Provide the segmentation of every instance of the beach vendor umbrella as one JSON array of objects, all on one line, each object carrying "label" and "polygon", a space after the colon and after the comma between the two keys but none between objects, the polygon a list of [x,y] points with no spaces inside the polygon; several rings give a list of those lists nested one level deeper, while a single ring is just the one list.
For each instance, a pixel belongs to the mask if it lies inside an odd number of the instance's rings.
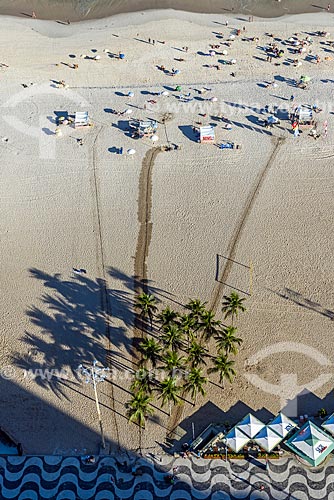
[{"label": "beach vendor umbrella", "polygon": [[301,76],[300,79],[301,82],[306,83],[310,81],[311,79],[311,77],[304,75],[305,76]]},{"label": "beach vendor umbrella", "polygon": [[100,60],[101,56],[100,55],[96,55],[95,57],[94,55],[94,60]]},{"label": "beach vendor umbrella", "polygon": [[132,97],[130,98],[134,97],[134,92],[133,91],[129,91],[128,93],[128,97]]},{"label": "beach vendor umbrella", "polygon": [[235,39],[235,35],[230,35],[229,38],[229,40],[234,40]]},{"label": "beach vendor umbrella", "polygon": [[125,54],[121,53],[120,52],[119,57],[120,59],[124,59],[125,58]]},{"label": "beach vendor umbrella", "polygon": [[177,75],[175,74],[180,74],[180,70],[176,69],[175,68],[174,74]]},{"label": "beach vendor umbrella", "polygon": [[164,91],[160,94],[163,96],[169,96],[169,92],[168,91]]},{"label": "beach vendor umbrella", "polygon": [[228,53],[228,51],[227,50],[223,50],[222,53],[222,55],[226,56]]},{"label": "beach vendor umbrella", "polygon": [[236,64],[237,61],[235,59],[231,59],[230,63],[232,64]]},{"label": "beach vendor umbrella", "polygon": [[333,435],[334,435],[334,414],[332,414],[323,422],[321,426],[324,428]]},{"label": "beach vendor umbrella", "polygon": [[128,155],[134,155],[136,152],[136,150],[134,149],[128,149],[127,152]]},{"label": "beach vendor umbrella", "polygon": [[216,54],[216,52],[212,50],[212,51],[209,52],[210,56],[215,56]]},{"label": "beach vendor umbrella", "polygon": [[264,424],[258,419],[253,415],[249,413],[249,414],[245,416],[243,420],[235,426],[239,429],[250,438],[251,438],[255,437],[264,426]]},{"label": "beach vendor umbrella", "polygon": [[160,138],[156,135],[152,135],[151,137],[151,141],[153,142],[157,142],[159,139]]},{"label": "beach vendor umbrella", "polygon": [[130,109],[126,109],[124,113],[130,115],[128,114],[132,114],[132,110]]},{"label": "beach vendor umbrella", "polygon": [[212,102],[217,102],[218,100],[218,98],[217,97],[213,97],[209,100]]},{"label": "beach vendor umbrella", "polygon": [[181,91],[182,90],[180,85],[178,85],[177,87],[176,85],[175,91]]},{"label": "beach vendor umbrella", "polygon": [[259,446],[268,452],[269,452],[274,448],[281,442],[283,438],[277,434],[270,428],[266,426],[255,436],[254,440]]},{"label": "beach vendor umbrella", "polygon": [[237,427],[233,427],[225,436],[226,445],[230,448],[235,452],[237,452],[242,448],[249,442],[249,438],[239,429]]},{"label": "beach vendor umbrella", "polygon": [[290,419],[282,413],[279,413],[268,425],[271,429],[275,431],[275,433],[284,438],[288,435],[291,430],[297,427],[297,424],[295,423]]},{"label": "beach vendor umbrella", "polygon": [[309,463],[313,467],[321,464],[325,459],[334,449],[334,440],[324,431],[310,421],[308,421],[289,439],[285,443],[285,445],[296,454]]}]

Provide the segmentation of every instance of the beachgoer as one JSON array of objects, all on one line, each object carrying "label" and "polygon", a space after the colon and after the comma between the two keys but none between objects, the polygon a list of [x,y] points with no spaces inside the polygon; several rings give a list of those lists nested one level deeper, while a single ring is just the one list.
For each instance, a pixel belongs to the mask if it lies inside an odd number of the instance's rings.
[{"label": "beachgoer", "polygon": [[228,20],[226,20],[225,25],[226,26],[228,26]]},{"label": "beachgoer", "polygon": [[152,39],[148,38],[148,43],[151,44],[151,40]]},{"label": "beachgoer", "polygon": [[34,19],[36,19],[36,14],[33,10],[32,13],[31,17]]},{"label": "beachgoer", "polygon": [[327,9],[328,12],[330,9],[330,4],[328,4]]}]

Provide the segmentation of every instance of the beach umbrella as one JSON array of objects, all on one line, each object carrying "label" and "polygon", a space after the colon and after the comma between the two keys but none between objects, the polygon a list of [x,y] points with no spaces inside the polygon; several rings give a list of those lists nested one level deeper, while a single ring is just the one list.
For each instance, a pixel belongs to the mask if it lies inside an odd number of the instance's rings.
[{"label": "beach umbrella", "polygon": [[126,109],[124,113],[130,115],[128,114],[132,114],[132,110],[130,109]]},{"label": "beach umbrella", "polygon": [[120,52],[119,57],[120,59],[124,59],[125,58],[125,54],[121,53]]},{"label": "beach umbrella", "polygon": [[231,59],[230,63],[232,64],[236,64],[237,61],[235,59]]},{"label": "beach umbrella", "polygon": [[280,436],[274,431],[269,427],[265,426],[255,437],[254,440],[259,446],[268,452],[269,452],[274,448],[281,442],[283,438]]},{"label": "beach umbrella", "polygon": [[296,454],[309,463],[313,467],[320,465],[325,459],[334,449],[334,439],[332,438],[326,433],[312,422],[308,421],[289,439],[285,443],[286,446]]},{"label": "beach umbrella", "polygon": [[134,92],[133,91],[129,91],[128,93],[128,97],[132,97],[130,98],[134,97]]},{"label": "beach umbrella", "polygon": [[209,52],[210,56],[215,56],[216,54],[216,52],[215,51],[211,51]]},{"label": "beach umbrella", "polygon": [[234,451],[237,452],[244,446],[249,442],[249,438],[239,429],[237,427],[233,427],[228,433],[225,437],[226,443],[226,445]]},{"label": "beach umbrella", "polygon": [[275,433],[284,438],[288,435],[291,430],[297,427],[297,424],[296,424],[290,419],[282,413],[279,413],[268,425],[271,429],[275,431]]},{"label": "beach umbrella", "polygon": [[174,72],[175,76],[177,74],[180,74],[180,70],[176,69]]},{"label": "beach umbrella", "polygon": [[213,97],[209,100],[212,102],[217,102],[218,100],[218,98],[217,97]]},{"label": "beach umbrella", "polygon": [[102,57],[100,55],[96,55],[95,57],[94,55],[94,60],[98,60]]},{"label": "beach umbrella", "polygon": [[134,149],[128,149],[127,152],[128,155],[134,155],[136,152],[136,150]]},{"label": "beach umbrella", "polygon": [[181,91],[181,89],[182,91],[181,86],[177,85],[179,86],[176,86],[175,91]]},{"label": "beach umbrella", "polygon": [[306,76],[302,76],[301,75],[300,80],[304,83],[310,82],[311,78],[312,77]]},{"label": "beach umbrella", "polygon": [[108,49],[103,49],[104,54],[105,53],[109,53],[111,51]]},{"label": "beach umbrella", "polygon": [[151,137],[151,141],[153,142],[157,142],[159,139],[160,138],[156,135],[152,135]]},{"label": "beach umbrella", "polygon": [[230,35],[229,38],[229,40],[234,40],[235,39],[235,35]]},{"label": "beach umbrella", "polygon": [[169,92],[168,91],[164,91],[160,94],[163,96],[169,96]]},{"label": "beach umbrella", "polygon": [[249,414],[245,416],[243,420],[235,426],[239,429],[250,438],[252,438],[258,434],[260,430],[264,427],[264,424],[258,419],[253,415],[249,413]]},{"label": "beach umbrella", "polygon": [[222,55],[226,56],[228,53],[228,51],[227,50],[223,50],[222,53]]}]

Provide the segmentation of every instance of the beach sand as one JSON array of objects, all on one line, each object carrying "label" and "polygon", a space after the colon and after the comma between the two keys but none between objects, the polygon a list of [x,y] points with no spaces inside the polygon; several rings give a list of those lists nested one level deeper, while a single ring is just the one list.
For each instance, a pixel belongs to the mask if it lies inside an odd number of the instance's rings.
[{"label": "beach sand", "polygon": [[[66,26],[53,22],[1,17],[0,41],[2,60],[0,96],[3,110],[0,125],[0,144],[2,160],[0,243],[2,269],[1,350],[1,426],[31,454],[98,452],[99,430],[92,387],[74,376],[78,365],[95,359],[114,368],[114,383],[100,383],[99,390],[105,432],[112,449],[158,451],[176,425],[176,439],[189,439],[193,422],[197,434],[212,421],[236,421],[251,409],[266,420],[284,407],[288,414],[314,413],[322,406],[332,409],[323,399],[332,389],[331,374],[319,383],[313,379],[330,372],[334,352],[331,337],[334,318],[332,236],[333,191],[333,113],[331,109],[334,61],[305,62],[300,69],[287,62],[278,66],[266,62],[260,47],[269,42],[266,31],[285,39],[296,32],[333,31],[333,21],[325,14],[286,17],[279,20],[263,20],[248,24],[246,33],[234,41],[227,57],[236,58],[236,78],[230,77],[232,66],[222,66],[221,70],[205,67],[223,56],[208,57],[209,44],[220,43],[218,31],[226,38],[234,28],[245,24],[230,16],[228,27],[217,24],[216,16],[169,11],[127,15]],[[238,377],[223,389],[209,383],[206,399],[200,397],[195,408],[188,402],[169,419],[167,409],[159,410],[140,437],[137,426],[127,423],[125,403],[129,400],[129,371],[137,367],[133,349],[133,297],[138,267],[144,269],[151,290],[164,305],[167,301],[177,309],[190,298],[199,298],[217,309],[219,318],[222,295],[235,289],[245,291],[247,310],[238,320],[239,334],[244,340],[237,359]],[[286,121],[281,129],[264,130],[257,122],[265,105],[288,105],[292,93],[296,103],[316,104],[325,109],[319,117],[319,128],[328,119],[329,136],[315,141],[304,134],[293,139]],[[182,146],[178,151],[160,152],[147,174],[148,155],[153,146],[149,140],[135,141],[124,130],[127,118],[109,113],[132,108],[134,117],[161,119],[167,111],[171,116],[165,127],[158,125],[159,146],[169,141]],[[217,142],[232,140],[242,148],[225,152],[212,145],[200,145],[192,139],[191,127],[198,120],[216,124]],[[55,111],[72,113],[88,109],[94,126],[88,130],[65,129],[62,137],[55,137]],[[198,98],[195,88],[211,87],[204,98],[217,97],[217,103],[199,99],[180,106],[172,89],[169,97],[155,97],[150,94],[179,84]],[[308,91],[289,86],[289,79],[304,73],[313,77]],[[325,40],[314,36],[313,53],[331,56],[332,49],[319,43]],[[155,67],[161,64],[183,70],[177,77],[169,77]],[[29,371],[47,369],[63,376],[50,381]],[[232,130],[227,132],[215,118],[221,112],[232,121]],[[295,394],[307,386],[313,394],[295,402]],[[119,147],[136,149],[135,156],[114,154]],[[104,48],[115,54],[125,52],[124,62],[107,56]],[[254,265],[253,290],[251,297],[248,265]],[[64,91],[53,86],[62,79],[71,87]],[[99,62],[80,58],[81,54],[102,56]],[[278,87],[263,88],[263,82],[276,79]],[[243,41],[242,37],[260,37],[259,43]],[[84,268],[87,274],[75,275],[71,268]],[[254,374],[266,382],[257,388]],[[157,103],[144,108],[147,99],[157,99]],[[148,233],[143,232],[143,222],[148,216]],[[147,250],[144,263],[142,248],[144,236]],[[65,64],[77,62],[79,66],[75,71]],[[148,45],[148,38],[166,42]],[[265,348],[264,359],[253,357]],[[131,99],[126,96],[131,89],[136,95]],[[227,258],[236,262],[227,268]],[[188,45],[188,54],[179,50]]]}]

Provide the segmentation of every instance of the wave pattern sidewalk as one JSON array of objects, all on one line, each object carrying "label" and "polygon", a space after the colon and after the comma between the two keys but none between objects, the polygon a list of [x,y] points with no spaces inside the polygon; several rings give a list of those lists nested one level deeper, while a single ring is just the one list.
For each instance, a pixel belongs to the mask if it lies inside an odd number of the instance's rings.
[{"label": "wave pattern sidewalk", "polygon": [[[313,499],[334,499],[334,465],[330,464],[315,471],[303,469],[294,459],[285,459],[270,463],[267,472],[262,464],[251,463],[244,461],[235,461],[227,466],[222,460],[206,461],[194,458],[190,459],[163,457],[160,462],[149,458],[116,459],[108,456],[99,458],[96,463],[87,465],[78,457],[12,457],[0,457],[0,475],[1,499],[35,500],[42,499],[90,500],[127,499],[142,500],[165,499],[178,500],[199,499],[225,500],[288,499],[300,500]],[[177,480],[171,485],[166,480],[167,473],[172,473],[173,467],[177,467]],[[259,490],[263,484],[264,490]]]}]

